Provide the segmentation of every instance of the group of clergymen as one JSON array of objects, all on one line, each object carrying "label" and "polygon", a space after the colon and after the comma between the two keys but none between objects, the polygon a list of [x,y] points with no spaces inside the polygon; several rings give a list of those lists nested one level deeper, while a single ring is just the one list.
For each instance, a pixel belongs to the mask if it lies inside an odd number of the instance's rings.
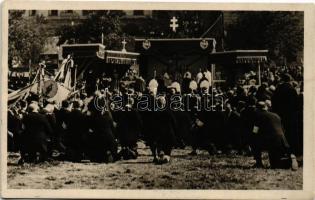
[{"label": "group of clergymen", "polygon": [[[144,92],[134,91],[132,86],[111,92],[98,88],[94,94],[88,95],[82,93],[79,98],[63,101],[60,107],[53,102],[40,103],[36,97],[18,103],[8,111],[9,150],[20,151],[21,157],[18,163],[31,162],[40,162],[52,159],[64,159],[74,161],[89,160],[93,162],[114,162],[121,159],[136,159],[138,155],[137,148],[137,142],[142,139],[151,150],[154,163],[162,164],[170,162],[172,149],[177,148],[193,147],[190,155],[197,155],[199,150],[206,150],[211,154],[232,154],[253,155],[256,162],[255,167],[263,167],[262,156],[262,151],[268,151],[270,168],[288,168],[297,169],[298,166],[295,155],[302,156],[303,142],[303,91],[294,87],[290,74],[284,73],[277,85],[263,83],[258,89],[254,86],[246,89],[240,85],[225,91],[218,88],[213,88],[204,82],[208,80],[206,72],[200,80],[192,80],[190,75],[181,83],[172,84],[168,87],[163,86],[157,81],[151,81]],[[112,105],[113,98],[99,98],[105,95],[112,96],[133,96],[121,102],[120,106]],[[173,95],[179,95],[179,100],[174,108],[169,106]],[[139,105],[144,102],[144,97],[148,100],[147,109],[139,109]],[[184,81],[194,84],[189,84],[183,89]],[[153,105],[165,109],[154,109]],[[210,110],[205,108],[210,105]],[[197,105],[201,105],[199,110]]]}]

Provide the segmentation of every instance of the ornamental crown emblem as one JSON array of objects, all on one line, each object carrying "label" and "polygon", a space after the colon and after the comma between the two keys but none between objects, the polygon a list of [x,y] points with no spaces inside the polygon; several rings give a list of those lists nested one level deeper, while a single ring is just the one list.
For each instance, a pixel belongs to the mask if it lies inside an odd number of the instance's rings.
[{"label": "ornamental crown emblem", "polygon": [[200,41],[200,46],[203,50],[207,48],[209,44],[207,40],[204,39]]}]

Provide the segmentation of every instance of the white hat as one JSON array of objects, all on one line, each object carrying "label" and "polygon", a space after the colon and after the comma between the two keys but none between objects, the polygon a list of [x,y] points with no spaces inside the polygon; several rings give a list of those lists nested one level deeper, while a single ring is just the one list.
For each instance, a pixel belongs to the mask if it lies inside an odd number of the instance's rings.
[{"label": "white hat", "polygon": [[193,80],[191,82],[190,80],[189,87],[191,90],[196,90],[198,87],[197,82]]},{"label": "white hat", "polygon": [[47,104],[43,110],[47,113],[53,113],[54,109],[54,105],[50,104]]},{"label": "white hat", "polygon": [[272,105],[271,101],[270,100],[266,100],[265,102],[268,107],[270,108]]},{"label": "white hat", "polygon": [[207,88],[208,89],[210,85],[209,81],[205,80],[203,80],[202,82],[201,80],[200,87],[201,88]]},{"label": "white hat", "polygon": [[169,75],[166,71],[163,76],[165,79],[170,79]]},{"label": "white hat", "polygon": [[158,83],[156,79],[152,79],[149,83],[148,88],[149,86],[149,89],[157,88],[158,87]]},{"label": "white hat", "polygon": [[272,85],[268,88],[272,91],[275,91],[276,89],[277,88],[273,85]]},{"label": "white hat", "polygon": [[196,79],[199,84],[200,79],[201,80],[203,76],[203,75],[200,71],[196,76]]},{"label": "white hat", "polygon": [[31,112],[34,111],[32,112],[37,112],[39,109],[39,107],[37,103],[33,102],[30,104],[29,104],[28,108]]},{"label": "white hat", "polygon": [[211,82],[211,72],[207,70],[204,72],[204,74],[206,79],[210,82]]},{"label": "white hat", "polygon": [[174,82],[167,88],[173,88],[177,91],[175,92],[181,92],[181,89],[179,88],[181,88],[179,83],[178,82]]},{"label": "white hat", "polygon": [[188,71],[184,74],[184,78],[186,78],[191,79],[191,75],[192,76],[190,72]]}]

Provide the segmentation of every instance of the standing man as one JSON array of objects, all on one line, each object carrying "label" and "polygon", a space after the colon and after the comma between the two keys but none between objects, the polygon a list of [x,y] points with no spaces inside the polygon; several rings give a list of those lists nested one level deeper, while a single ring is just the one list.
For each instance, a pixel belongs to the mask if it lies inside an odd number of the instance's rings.
[{"label": "standing man", "polygon": [[298,115],[298,97],[297,93],[295,89],[291,84],[291,80],[292,80],[291,76],[288,74],[284,74],[283,79],[282,77],[283,82],[277,87],[275,92],[272,98],[272,110],[280,116],[284,127],[285,133],[285,135],[291,147],[293,152],[296,154],[298,150],[299,139],[298,134],[298,123],[297,119]]}]

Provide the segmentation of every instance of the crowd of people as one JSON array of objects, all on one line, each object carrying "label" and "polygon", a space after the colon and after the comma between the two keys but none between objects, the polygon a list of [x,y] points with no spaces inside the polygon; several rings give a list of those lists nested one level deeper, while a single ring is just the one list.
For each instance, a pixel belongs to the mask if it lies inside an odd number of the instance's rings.
[{"label": "crowd of people", "polygon": [[262,83],[258,88],[254,85],[245,87],[246,79],[256,74],[246,75],[232,87],[219,87],[211,85],[211,73],[206,69],[194,76],[189,72],[185,72],[180,80],[173,80],[171,76],[166,73],[147,82],[131,69],[120,83],[118,87],[114,87],[111,79],[104,74],[92,83],[85,81],[78,84],[81,89],[73,98],[65,100],[59,106],[56,102],[42,101],[36,95],[18,102],[8,110],[9,150],[20,152],[21,156],[19,163],[30,162],[40,162],[52,159],[59,159],[75,161],[89,160],[93,162],[114,162],[121,159],[136,159],[138,155],[137,142],[142,139],[152,152],[152,161],[157,164],[170,163],[172,150],[178,148],[192,147],[191,155],[197,155],[200,150],[207,150],[211,155],[218,154],[238,154],[246,156],[253,156],[256,162],[255,167],[264,167],[262,160],[262,152],[267,150],[271,168],[288,168],[297,169],[296,156],[303,155],[303,82],[302,73],[289,68],[283,67],[270,68],[266,67],[262,73]]}]

